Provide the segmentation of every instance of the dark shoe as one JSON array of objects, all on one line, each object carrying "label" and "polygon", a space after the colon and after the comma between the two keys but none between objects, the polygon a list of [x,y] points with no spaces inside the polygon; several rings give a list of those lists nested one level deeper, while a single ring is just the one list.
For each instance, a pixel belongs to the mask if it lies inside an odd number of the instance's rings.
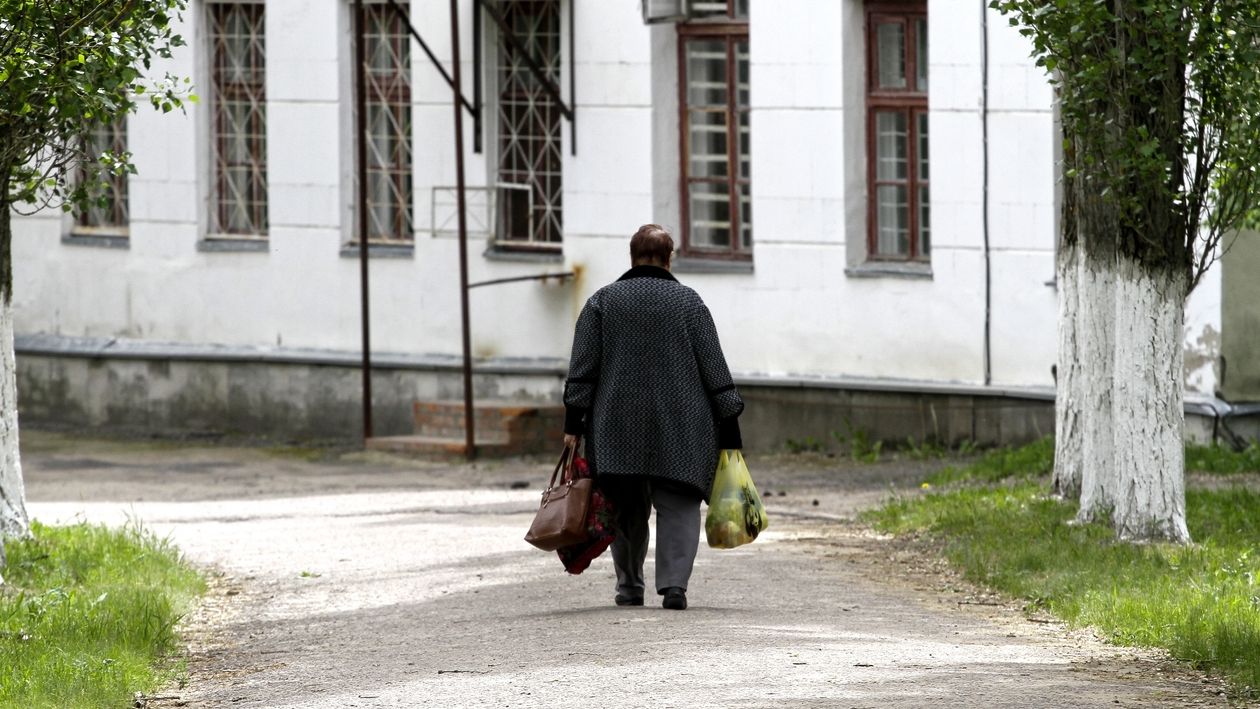
[{"label": "dark shoe", "polygon": [[634,597],[624,595],[619,593],[615,598],[615,602],[617,606],[644,606],[644,600],[642,596]]},{"label": "dark shoe", "polygon": [[670,587],[664,590],[664,598],[661,606],[666,609],[677,610],[685,610],[687,607],[687,601],[685,591],[682,587]]}]

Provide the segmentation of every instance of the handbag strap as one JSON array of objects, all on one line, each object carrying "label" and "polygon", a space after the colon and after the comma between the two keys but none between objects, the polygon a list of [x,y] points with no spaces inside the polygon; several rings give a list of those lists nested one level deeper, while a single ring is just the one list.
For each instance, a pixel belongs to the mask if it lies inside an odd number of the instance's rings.
[{"label": "handbag strap", "polygon": [[[571,479],[572,458],[575,451],[573,446],[566,446],[563,451],[550,479],[547,489],[551,489],[556,488],[557,476],[560,476],[560,484],[562,485],[566,482]],[[561,476],[561,470],[565,472]]]}]

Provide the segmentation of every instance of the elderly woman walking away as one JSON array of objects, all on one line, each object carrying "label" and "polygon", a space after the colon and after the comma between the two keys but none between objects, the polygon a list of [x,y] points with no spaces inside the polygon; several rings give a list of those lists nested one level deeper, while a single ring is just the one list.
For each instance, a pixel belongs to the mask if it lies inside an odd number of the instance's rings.
[{"label": "elderly woman walking away", "polygon": [[713,319],[698,293],[676,281],[669,269],[674,246],[671,236],[657,224],[642,226],[630,241],[632,267],[614,283],[600,289],[588,300],[578,319],[564,398],[566,444],[574,445],[585,435],[586,456],[599,487],[615,506],[615,537],[611,549],[617,577],[617,605],[642,606],[645,587],[643,569],[649,538],[648,521],[653,505],[657,512],[656,588],[665,608],[681,610],[687,607],[686,592],[699,542],[701,500],[708,500],[721,449],[742,448],[737,418],[744,409],[722,352]]}]

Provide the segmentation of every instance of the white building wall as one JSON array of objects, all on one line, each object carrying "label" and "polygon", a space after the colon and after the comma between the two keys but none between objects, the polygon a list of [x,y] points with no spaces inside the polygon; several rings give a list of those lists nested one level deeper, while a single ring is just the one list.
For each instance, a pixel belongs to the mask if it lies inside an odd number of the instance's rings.
[{"label": "white building wall", "polygon": [[[1054,154],[1056,129],[1052,112],[1053,94],[1046,74],[1030,55],[1031,43],[998,12],[988,8],[989,83],[988,102],[989,191],[989,227],[992,281],[992,368],[994,381],[1052,383],[1051,366],[1055,363],[1057,309],[1054,256],[1056,220],[1055,183],[1058,177]],[[979,10],[973,6],[973,15],[978,23]]]},{"label": "white building wall", "polygon": [[[931,278],[856,277],[845,272],[861,262],[865,247],[865,127],[863,5],[857,0],[751,4],[754,269],[751,273],[680,273],[679,280],[699,290],[713,313],[734,371],[982,382],[985,308],[981,27],[980,4],[929,0],[933,251]],[[164,115],[144,109],[131,118],[130,140],[139,174],[131,180],[131,243],[129,251],[63,245],[59,240],[69,222],[52,212],[14,222],[17,331],[187,342],[359,349],[358,261],[340,254],[355,229],[350,20],[345,0],[267,0],[269,247],[265,252],[198,251],[209,207],[208,102]],[[571,270],[581,273],[576,284],[527,282],[476,289],[471,295],[474,352],[479,356],[568,358],[573,323],[585,299],[628,267],[628,237],[641,224],[655,219],[677,228],[677,106],[664,106],[657,83],[675,69],[670,27],[645,28],[633,0],[577,4],[575,65],[570,62],[566,21],[563,65],[576,70],[577,154],[571,154],[568,122],[564,130],[564,261],[552,264],[489,260],[483,238],[469,242],[470,281]],[[1052,94],[1025,38],[990,10],[988,114],[992,367],[994,384],[1049,385],[1055,356],[1054,230],[1055,226]],[[454,184],[451,91],[413,42],[415,246],[412,257],[371,259],[373,346],[380,351],[456,354],[460,346],[457,241],[432,232],[432,189]],[[191,45],[154,69],[208,80],[200,5],[192,6],[181,30]],[[449,19],[445,3],[412,3],[412,19],[438,57],[450,66]],[[487,186],[495,116],[487,90],[485,154],[472,152],[473,121],[465,115],[465,159],[470,187]],[[471,94],[472,3],[460,2],[465,90]]]},{"label": "white building wall", "polygon": [[1187,394],[1214,396],[1221,386],[1222,308],[1222,270],[1218,261],[1209,268],[1187,300],[1185,311],[1185,340],[1184,363]]}]

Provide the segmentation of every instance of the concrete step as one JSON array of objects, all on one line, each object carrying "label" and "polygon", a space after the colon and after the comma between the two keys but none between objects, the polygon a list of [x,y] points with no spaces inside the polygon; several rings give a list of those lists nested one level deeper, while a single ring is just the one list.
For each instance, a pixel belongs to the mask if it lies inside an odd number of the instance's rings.
[{"label": "concrete step", "polygon": [[[501,457],[531,454],[543,454],[560,450],[563,438],[564,407],[560,405],[525,403],[500,400],[482,400],[474,403],[476,446],[478,456]],[[368,449],[442,457],[465,456],[464,408],[462,401],[418,401],[413,404],[414,435],[379,437],[368,440]]]},{"label": "concrete step", "polygon": [[[412,435],[403,436],[373,437],[366,442],[366,449],[398,453],[446,458],[463,458],[466,454],[466,444],[463,438],[436,437]],[[475,445],[477,456],[498,457],[522,454],[508,440],[489,440],[478,437]]]},{"label": "concrete step", "polygon": [[[486,440],[487,452],[494,451],[502,455],[541,453],[559,449],[563,436],[564,407],[560,405],[535,404],[496,400],[482,400],[474,403],[474,424],[480,450],[482,439]],[[464,407],[462,401],[416,401],[413,406],[415,439],[457,441],[462,449],[465,433]]]}]

